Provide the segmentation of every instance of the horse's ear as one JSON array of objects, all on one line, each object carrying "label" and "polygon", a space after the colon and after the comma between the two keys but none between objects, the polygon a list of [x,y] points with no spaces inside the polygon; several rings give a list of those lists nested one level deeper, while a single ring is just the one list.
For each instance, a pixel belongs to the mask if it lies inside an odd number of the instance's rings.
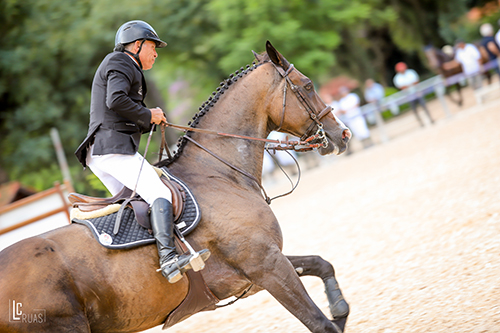
[{"label": "horse's ear", "polygon": [[263,60],[264,56],[260,55],[254,51],[252,50],[254,56],[258,62],[259,63],[261,63]]},{"label": "horse's ear", "polygon": [[266,51],[272,62],[276,65],[281,67],[286,71],[290,65],[288,61],[278,52],[270,42],[271,41],[267,41],[266,44]]}]

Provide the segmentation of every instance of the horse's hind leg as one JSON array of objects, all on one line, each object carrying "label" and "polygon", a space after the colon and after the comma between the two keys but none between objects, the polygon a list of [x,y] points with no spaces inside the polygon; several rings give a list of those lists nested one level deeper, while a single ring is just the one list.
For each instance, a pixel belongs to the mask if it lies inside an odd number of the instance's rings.
[{"label": "horse's hind leg", "polygon": [[323,280],[331,314],[332,314],[333,320],[343,331],[349,312],[349,306],[342,294],[335,276],[335,272],[333,266],[327,261],[318,256],[286,256],[292,264],[299,276],[315,276],[319,277]]}]

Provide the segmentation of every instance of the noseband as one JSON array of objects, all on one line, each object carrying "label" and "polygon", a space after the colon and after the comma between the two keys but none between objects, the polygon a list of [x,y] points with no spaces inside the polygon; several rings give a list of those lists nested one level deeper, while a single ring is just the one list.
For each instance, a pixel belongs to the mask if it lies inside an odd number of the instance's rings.
[{"label": "noseband", "polygon": [[[280,125],[276,130],[277,132],[282,128],[284,120],[286,108],[286,96],[288,84],[295,94],[297,98],[308,113],[312,120],[311,124],[304,134],[299,140],[304,141],[313,136],[316,136],[315,142],[318,142],[324,148],[328,147],[328,141],[321,122],[321,119],[331,112],[332,110],[331,106],[327,105],[322,111],[317,114],[309,101],[299,87],[293,83],[289,77],[289,74],[295,69],[293,64],[290,64],[286,71],[281,67],[276,66],[273,62],[271,62],[279,73],[286,81],[284,85],[283,96],[283,101]],[[314,128],[317,127],[316,131],[313,135]]]}]

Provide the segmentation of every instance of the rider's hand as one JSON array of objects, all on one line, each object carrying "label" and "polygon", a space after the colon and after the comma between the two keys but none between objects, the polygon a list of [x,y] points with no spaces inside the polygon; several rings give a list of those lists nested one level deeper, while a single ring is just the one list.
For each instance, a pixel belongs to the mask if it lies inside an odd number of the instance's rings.
[{"label": "rider's hand", "polygon": [[157,107],[157,108],[150,109],[151,113],[151,123],[154,124],[161,124],[162,122],[166,123],[167,121],[162,109]]}]

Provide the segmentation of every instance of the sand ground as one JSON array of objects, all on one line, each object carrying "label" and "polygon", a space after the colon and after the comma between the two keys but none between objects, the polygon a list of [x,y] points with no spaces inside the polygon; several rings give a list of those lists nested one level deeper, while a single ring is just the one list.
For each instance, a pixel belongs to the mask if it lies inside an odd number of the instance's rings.
[{"label": "sand ground", "polygon": [[[298,189],[290,196],[274,201],[271,206],[280,222],[285,240],[283,252],[290,255],[318,254],[334,265],[337,278],[351,309],[346,332],[381,332],[500,332],[500,98],[500,90],[488,98],[485,104],[477,105],[472,92],[466,89],[465,104],[460,108],[448,102],[451,117],[447,117],[437,100],[428,104],[437,123],[420,127],[411,111],[385,124],[391,141],[382,145],[374,128],[373,135],[376,145],[363,151],[355,141],[352,155],[322,157],[319,166],[304,171]],[[309,332],[306,328],[265,291],[225,308],[196,315],[166,331],[171,333],[190,332],[210,333],[233,332]],[[328,305],[321,280],[312,276],[301,279],[318,306],[328,315]],[[277,194],[289,189],[286,181],[274,180],[269,182],[269,192]],[[146,332],[161,332],[159,327]]]}]

